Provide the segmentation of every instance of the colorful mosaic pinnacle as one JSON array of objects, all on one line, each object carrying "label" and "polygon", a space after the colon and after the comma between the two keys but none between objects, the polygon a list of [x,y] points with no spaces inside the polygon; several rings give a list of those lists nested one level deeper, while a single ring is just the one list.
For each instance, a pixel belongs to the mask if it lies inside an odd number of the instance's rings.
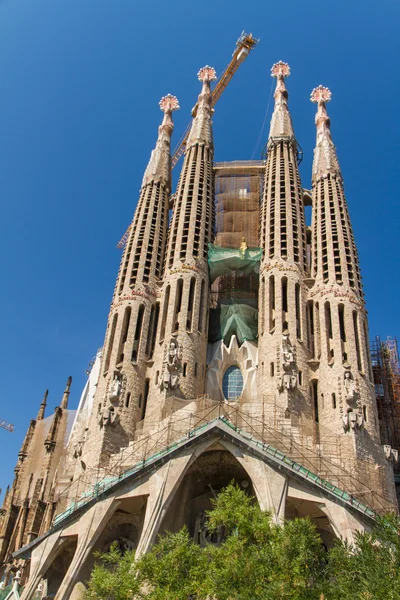
[{"label": "colorful mosaic pinnacle", "polygon": [[199,81],[205,82],[206,81],[210,82],[216,80],[217,78],[216,72],[214,68],[207,65],[206,66],[200,69],[198,73],[198,77]]},{"label": "colorful mosaic pinnacle", "polygon": [[330,101],[332,96],[332,94],[329,88],[319,85],[319,86],[313,89],[311,93],[310,98],[311,102],[315,103],[319,103],[323,102],[326,103]]},{"label": "colorful mosaic pinnacle", "polygon": [[164,113],[173,111],[178,110],[180,108],[178,100],[176,96],[169,94],[161,98],[160,103],[159,101],[160,108]]},{"label": "colorful mosaic pinnacle", "polygon": [[280,76],[286,77],[290,76],[290,66],[286,63],[282,61],[279,61],[272,66],[271,71],[271,76],[277,78]]}]

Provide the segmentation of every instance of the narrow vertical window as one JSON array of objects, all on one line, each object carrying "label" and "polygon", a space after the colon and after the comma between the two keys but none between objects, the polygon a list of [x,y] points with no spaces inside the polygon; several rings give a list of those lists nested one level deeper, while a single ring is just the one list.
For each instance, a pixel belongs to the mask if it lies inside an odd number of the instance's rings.
[{"label": "narrow vertical window", "polygon": [[368,421],[367,416],[367,409],[366,405],[363,405],[363,413],[364,421],[366,422]]},{"label": "narrow vertical window", "polygon": [[128,306],[125,311],[122,329],[119,347],[118,354],[117,363],[121,363],[124,358],[124,346],[127,339],[131,314],[131,308],[132,307]]},{"label": "narrow vertical window", "polygon": [[316,380],[312,380],[312,388],[311,386],[312,394],[312,398],[314,409],[314,418],[315,422],[319,422],[318,398],[318,381]]},{"label": "narrow vertical window", "polygon": [[199,316],[198,319],[198,330],[201,334],[203,332],[204,324],[204,316],[205,296],[206,291],[205,286],[205,282],[203,278],[201,285],[200,298]]},{"label": "narrow vertical window", "polygon": [[358,370],[362,372],[362,367],[361,350],[359,334],[358,321],[358,315],[356,311],[353,311],[353,319],[354,333],[356,349],[357,358]]},{"label": "narrow vertical window", "polygon": [[179,320],[181,309],[182,300],[183,280],[178,278],[176,289],[174,312],[172,327],[172,332],[177,332],[179,328]]},{"label": "narrow vertical window", "polygon": [[335,393],[332,393],[332,408],[335,409],[336,409],[336,397]]},{"label": "narrow vertical window", "polygon": [[269,328],[271,333],[274,330],[275,326],[275,280],[274,276],[270,276],[269,281]]},{"label": "narrow vertical window", "polygon": [[301,319],[300,298],[300,285],[296,282],[295,289],[295,300],[296,322],[296,335],[298,339],[301,339]]},{"label": "narrow vertical window", "polygon": [[187,365],[186,361],[183,365],[183,377],[186,377],[187,373]]},{"label": "narrow vertical window", "polygon": [[270,376],[273,377],[274,377],[274,364],[272,361],[270,364]]},{"label": "narrow vertical window", "polygon": [[146,377],[145,382],[143,398],[143,403],[141,415],[141,419],[139,420],[143,420],[145,416],[146,412],[147,403],[149,392],[150,379]]},{"label": "narrow vertical window", "polygon": [[324,308],[325,314],[325,327],[326,335],[327,355],[329,361],[333,361],[334,357],[334,350],[331,346],[333,345],[331,341],[333,338],[332,320],[331,309],[329,302],[325,302]]},{"label": "narrow vertical window", "polygon": [[118,314],[115,314],[113,318],[110,335],[108,347],[106,357],[104,368],[104,372],[106,373],[108,371],[112,352],[115,334],[118,317]]},{"label": "narrow vertical window", "polygon": [[197,377],[198,366],[197,361],[194,366],[194,377]]},{"label": "narrow vertical window", "polygon": [[315,342],[314,325],[313,302],[312,300],[307,302],[307,331],[308,347],[311,354],[311,358],[315,358]]},{"label": "narrow vertical window", "polygon": [[347,362],[346,341],[345,319],[344,317],[344,306],[343,304],[339,304],[338,309],[339,325],[341,345],[342,359],[343,363]]},{"label": "narrow vertical window", "polygon": [[193,309],[194,304],[195,286],[196,281],[194,277],[192,277],[190,281],[190,285],[188,302],[187,315],[187,319],[186,328],[188,331],[192,331]]},{"label": "narrow vertical window", "polygon": [[170,294],[170,285],[168,285],[166,289],[164,301],[163,310],[162,320],[160,332],[160,342],[163,342],[165,337],[166,322],[168,313],[169,302]]},{"label": "narrow vertical window", "polygon": [[301,386],[303,382],[302,377],[302,372],[303,371],[299,370],[298,375],[298,382],[300,386]]},{"label": "narrow vertical window", "polygon": [[152,358],[155,348],[157,332],[158,328],[160,309],[160,303],[156,301],[154,319],[151,338],[151,345],[149,358]]},{"label": "narrow vertical window", "polygon": [[128,408],[130,404],[131,393],[129,393],[131,392],[127,393],[125,401],[125,407]]},{"label": "narrow vertical window", "polygon": [[320,320],[320,316],[319,303],[315,302],[314,306],[315,312],[314,326],[315,334],[315,338],[316,358],[320,360],[321,352],[321,335]]},{"label": "narrow vertical window", "polygon": [[145,308],[143,303],[139,307],[136,325],[134,341],[133,346],[131,359],[133,363],[137,363],[141,338],[142,329],[143,323],[144,312]]},{"label": "narrow vertical window", "polygon": [[346,342],[345,320],[344,317],[344,306],[345,305],[341,304],[338,307],[339,323],[340,333],[340,337],[342,342]]}]

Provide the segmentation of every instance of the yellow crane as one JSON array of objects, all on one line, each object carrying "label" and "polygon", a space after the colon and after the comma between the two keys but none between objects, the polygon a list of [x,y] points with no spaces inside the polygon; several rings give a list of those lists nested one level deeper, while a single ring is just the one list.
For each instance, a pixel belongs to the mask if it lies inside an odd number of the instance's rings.
[{"label": "yellow crane", "polygon": [[[219,99],[238,68],[245,60],[251,51],[257,44],[259,40],[254,38],[252,34],[248,34],[243,31],[236,43],[236,47],[233,53],[232,58],[212,90],[212,106],[214,106]],[[179,160],[185,152],[187,140],[190,132],[191,124],[190,122],[186,129],[172,155],[172,169],[175,167]],[[130,231],[130,225],[116,247],[123,249],[127,242]],[[198,105],[197,102],[192,111],[192,117],[196,116]]]},{"label": "yellow crane", "polygon": [[7,421],[1,420],[0,421],[0,428],[6,429],[7,430],[11,432],[15,431],[14,430],[14,425],[6,422]]}]

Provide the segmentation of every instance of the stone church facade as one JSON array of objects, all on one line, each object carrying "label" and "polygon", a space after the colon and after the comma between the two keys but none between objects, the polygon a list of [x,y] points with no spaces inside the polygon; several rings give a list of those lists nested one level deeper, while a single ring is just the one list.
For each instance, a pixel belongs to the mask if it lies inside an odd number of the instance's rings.
[{"label": "stone church facade", "polygon": [[[97,355],[77,411],[68,411],[69,379],[60,405],[52,416],[45,418],[46,395],[35,421],[31,421],[0,516],[0,559],[4,583],[14,578],[23,584],[22,598],[79,599],[93,565],[93,551],[106,549],[115,538],[123,549],[135,549],[138,556],[147,551],[164,530],[176,531],[185,523],[198,544],[209,543],[204,516],[217,492],[233,479],[278,521],[309,515],[328,547],[338,535],[352,541],[354,532],[372,526],[375,516],[397,508],[391,461],[396,457],[381,446],[368,338],[368,326],[357,252],[344,193],[343,179],[331,133],[326,106],[332,93],[321,85],[312,91],[311,100],[317,105],[312,190],[303,189],[299,173],[300,152],[292,124],[285,81],[291,68],[281,61],[271,68],[276,81],[275,102],[264,160],[214,163],[211,82],[217,77],[213,68],[204,66],[198,74],[202,86],[187,143],[176,193],[171,191],[171,157],[172,113],[180,107],[175,96],[167,95],[159,102],[164,115],[143,181],[116,282],[102,350]],[[306,207],[311,206],[312,223],[306,224]]]}]

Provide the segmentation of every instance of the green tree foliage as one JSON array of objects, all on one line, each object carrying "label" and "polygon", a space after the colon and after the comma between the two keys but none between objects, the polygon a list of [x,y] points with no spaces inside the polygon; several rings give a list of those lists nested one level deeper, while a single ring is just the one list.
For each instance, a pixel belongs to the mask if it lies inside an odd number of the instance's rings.
[{"label": "green tree foliage", "polygon": [[249,497],[235,484],[231,484],[217,496],[208,518],[209,532],[223,533],[223,543],[202,548],[193,542],[186,527],[176,534],[166,533],[150,551],[134,563],[132,552],[122,556],[115,545],[108,553],[99,556],[100,561],[93,570],[86,594],[86,600],[129,600],[133,599],[163,600],[398,600],[400,596],[400,519],[394,516],[378,520],[374,533],[358,533],[354,547],[340,540],[331,550],[326,551],[316,529],[309,519],[294,519],[283,526],[275,524],[270,514],[262,511],[255,500]]}]

